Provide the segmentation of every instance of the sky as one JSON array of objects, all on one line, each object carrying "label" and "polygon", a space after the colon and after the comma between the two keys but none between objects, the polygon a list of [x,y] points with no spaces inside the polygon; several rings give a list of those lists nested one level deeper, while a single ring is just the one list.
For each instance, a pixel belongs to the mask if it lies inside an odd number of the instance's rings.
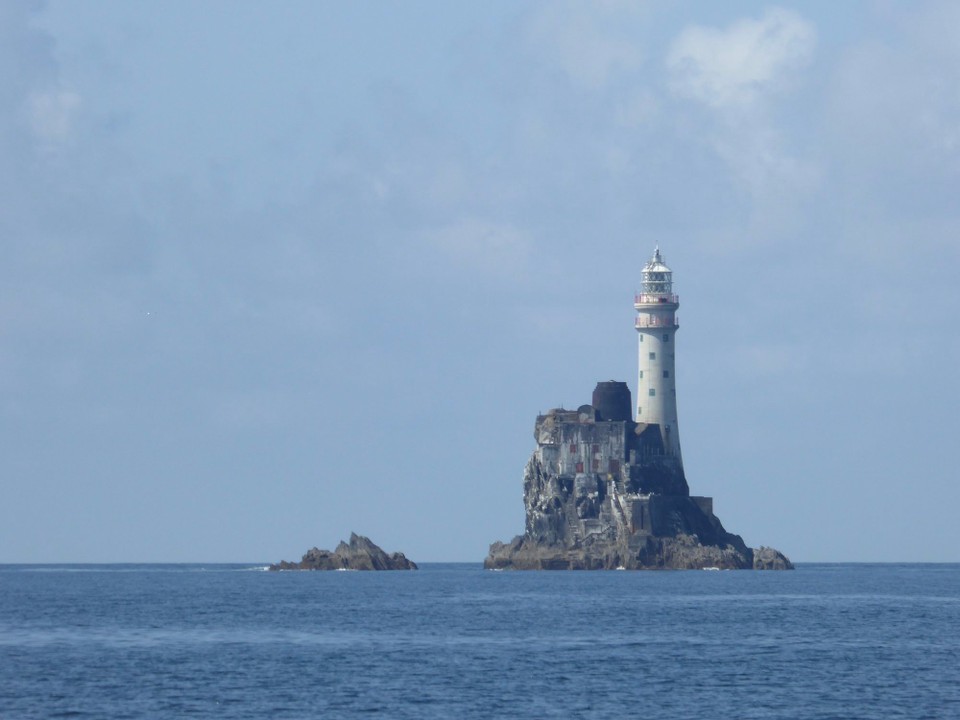
[{"label": "sky", "polygon": [[522,476],[538,412],[588,403],[596,381],[623,380],[636,389],[637,350],[632,299],[643,265],[659,243],[681,298],[676,366],[683,461],[692,493],[712,496],[722,523],[752,546],[775,546],[796,561],[960,561],[957,419],[960,303],[960,5],[952,2],[445,2],[58,1],[0,4],[0,562],[264,562],[298,558],[310,546],[331,548],[353,530],[418,561],[482,561],[489,543],[523,533]]}]

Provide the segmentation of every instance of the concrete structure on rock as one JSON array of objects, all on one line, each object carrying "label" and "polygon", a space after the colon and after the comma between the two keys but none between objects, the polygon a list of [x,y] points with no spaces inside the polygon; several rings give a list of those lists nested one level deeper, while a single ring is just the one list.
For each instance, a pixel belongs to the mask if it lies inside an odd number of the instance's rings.
[{"label": "concrete structure on rock", "polygon": [[681,457],[677,415],[675,362],[678,298],[673,292],[672,273],[657,250],[642,271],[642,288],[635,296],[636,328],[639,334],[638,396],[634,421],[630,391],[624,382],[598,382],[591,403],[570,411],[559,407],[537,417],[534,434],[537,446],[524,471],[525,534],[508,543],[494,543],[484,565],[497,569],[692,568],[790,568],[790,561],[772,548],[750,549],[739,536],[727,532],[713,512],[713,498],[690,495]]}]

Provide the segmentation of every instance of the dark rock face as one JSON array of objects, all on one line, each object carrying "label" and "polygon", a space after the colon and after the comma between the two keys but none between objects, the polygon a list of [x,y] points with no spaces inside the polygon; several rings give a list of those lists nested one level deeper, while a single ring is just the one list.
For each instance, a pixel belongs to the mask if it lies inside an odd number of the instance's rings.
[{"label": "dark rock face", "polygon": [[273,571],[284,570],[417,570],[417,565],[399,552],[389,555],[366,537],[352,533],[348,544],[341,541],[334,551],[322,550],[315,547],[306,552],[299,563],[283,561],[268,568]]},{"label": "dark rock face", "polygon": [[574,411],[558,409],[536,418],[535,433],[537,448],[526,465],[523,482],[526,523],[525,533],[508,543],[494,542],[484,565],[489,569],[793,569],[789,560],[778,551],[764,547],[752,551],[739,536],[727,532],[713,512],[713,498],[690,496],[680,457],[669,455],[659,426],[619,419],[608,421],[592,406],[585,405]]}]

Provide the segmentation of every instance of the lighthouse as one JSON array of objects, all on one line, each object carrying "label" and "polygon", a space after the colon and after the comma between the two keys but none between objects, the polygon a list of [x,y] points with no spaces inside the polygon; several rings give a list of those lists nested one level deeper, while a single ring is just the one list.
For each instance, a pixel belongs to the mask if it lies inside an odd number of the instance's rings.
[{"label": "lighthouse", "polygon": [[664,263],[658,245],[653,256],[642,269],[641,289],[635,296],[634,306],[637,312],[635,326],[639,336],[638,382],[636,413],[636,422],[649,425],[658,424],[663,440],[664,452],[681,463],[677,410],[675,366],[675,338],[678,327],[676,312],[679,307],[679,297],[673,293],[671,269]]}]

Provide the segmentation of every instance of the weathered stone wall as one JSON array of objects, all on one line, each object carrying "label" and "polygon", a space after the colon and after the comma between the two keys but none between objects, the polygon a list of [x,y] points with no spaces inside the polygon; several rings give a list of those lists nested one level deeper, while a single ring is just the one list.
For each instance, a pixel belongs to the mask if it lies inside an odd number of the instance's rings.
[{"label": "weathered stone wall", "polygon": [[534,434],[538,444],[537,453],[546,473],[568,476],[594,472],[602,477],[609,475],[618,482],[623,492],[689,495],[689,491],[679,458],[670,455],[663,445],[659,428],[654,425],[638,424],[631,421],[598,421],[591,406],[582,406],[578,411],[554,410],[537,418]]}]

